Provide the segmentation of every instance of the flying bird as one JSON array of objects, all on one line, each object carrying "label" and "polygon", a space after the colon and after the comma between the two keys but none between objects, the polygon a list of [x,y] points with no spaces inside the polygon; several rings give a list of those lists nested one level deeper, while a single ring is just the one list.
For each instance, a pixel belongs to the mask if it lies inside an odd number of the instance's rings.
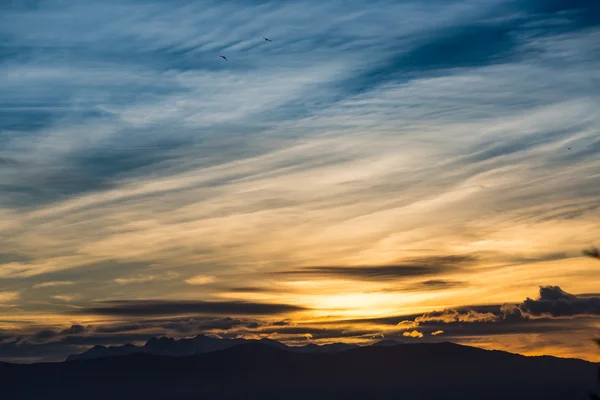
[{"label": "flying bird", "polygon": [[222,55],[220,57],[226,60],[227,61],[228,61],[226,57]]},{"label": "flying bird", "polygon": [[273,41],[265,37],[263,37],[264,40],[268,42],[272,42]]},{"label": "flying bird", "polygon": [[568,149],[569,151],[572,147],[572,145],[568,147]]},{"label": "flying bird", "polygon": [[583,250],[583,254],[586,256],[598,259],[600,260],[600,250],[596,247],[592,247],[589,249]]}]

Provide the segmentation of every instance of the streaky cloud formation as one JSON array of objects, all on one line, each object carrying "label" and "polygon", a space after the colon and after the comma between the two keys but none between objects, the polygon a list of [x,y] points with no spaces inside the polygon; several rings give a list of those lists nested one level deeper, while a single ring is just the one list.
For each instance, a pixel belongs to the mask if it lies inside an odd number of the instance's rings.
[{"label": "streaky cloud formation", "polygon": [[75,285],[74,284],[76,283],[69,281],[55,281],[53,282],[45,282],[37,284],[36,284],[32,287],[35,289],[52,287],[65,286]]},{"label": "streaky cloud formation", "polygon": [[56,331],[48,329],[39,331],[29,338],[33,342],[44,342],[54,338],[67,336],[74,335],[79,335],[85,333],[85,327],[80,325],[72,325],[71,327],[60,331]]},{"label": "streaky cloud formation", "polygon": [[586,256],[598,259],[600,259],[600,250],[597,249],[599,248],[593,247],[592,248],[584,250],[583,253]]},{"label": "streaky cloud formation", "polygon": [[160,281],[171,280],[179,278],[180,274],[173,272],[166,272],[168,273],[157,275],[141,275],[129,277],[116,278],[113,282],[122,285],[145,283],[156,281]]},{"label": "streaky cloud formation", "polygon": [[[410,260],[407,264],[395,265],[367,266],[342,267],[336,266],[318,266],[308,267],[296,270],[284,271],[283,274],[304,274],[308,275],[337,276],[352,279],[373,279],[377,280],[396,279],[440,274],[446,272],[454,272],[459,269],[464,265],[472,264],[475,260],[472,256],[447,256],[445,257],[434,257]],[[427,281],[422,284],[435,286],[443,281]]]},{"label": "streaky cloud formation", "polygon": [[[369,342],[374,336],[404,340],[404,333],[421,332],[409,341],[446,340],[525,353],[593,358],[596,350],[585,344],[598,332],[597,292],[600,276],[595,248],[581,252],[598,240],[600,197],[600,3],[588,0],[378,1],[309,0],[216,2],[131,0],[91,1],[42,0],[0,3],[0,290],[0,358],[25,361],[58,360],[95,344],[121,344],[163,335],[182,336],[203,333],[220,336],[275,337],[287,343]],[[85,333],[61,333],[74,325],[86,327]],[[528,298],[542,285],[539,298]]]},{"label": "streaky cloud formation", "polygon": [[197,275],[185,280],[185,282],[191,285],[204,285],[212,283],[216,281],[216,278],[212,276],[201,275]]},{"label": "streaky cloud formation", "polygon": [[72,313],[77,314],[81,314],[123,316],[151,316],[192,314],[220,314],[243,315],[272,315],[295,312],[304,310],[303,307],[291,305],[270,303],[228,302],[181,301],[155,300],[116,300],[114,301],[106,301],[99,305],[77,310]]}]

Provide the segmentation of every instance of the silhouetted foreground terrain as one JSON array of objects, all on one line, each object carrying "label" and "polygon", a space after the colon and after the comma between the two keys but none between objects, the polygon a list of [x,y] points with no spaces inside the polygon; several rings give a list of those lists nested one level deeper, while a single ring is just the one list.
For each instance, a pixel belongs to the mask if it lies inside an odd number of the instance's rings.
[{"label": "silhouetted foreground terrain", "polygon": [[488,399],[569,400],[586,399],[596,383],[596,365],[585,361],[544,357],[526,357],[498,351],[488,351],[449,343],[427,344],[406,344],[365,347],[330,353],[298,353],[256,341],[196,356],[174,357],[138,354],[51,364],[0,364],[0,399],[160,399],[343,399],[444,399],[477,400]]}]

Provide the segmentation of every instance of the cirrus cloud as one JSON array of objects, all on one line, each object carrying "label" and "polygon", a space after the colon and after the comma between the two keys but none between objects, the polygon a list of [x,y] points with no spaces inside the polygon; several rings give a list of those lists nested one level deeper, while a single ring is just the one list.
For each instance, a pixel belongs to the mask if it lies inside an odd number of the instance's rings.
[{"label": "cirrus cloud", "polygon": [[185,284],[186,283],[190,285],[204,285],[216,282],[217,280],[214,276],[202,275],[197,275],[192,277],[185,280]]}]

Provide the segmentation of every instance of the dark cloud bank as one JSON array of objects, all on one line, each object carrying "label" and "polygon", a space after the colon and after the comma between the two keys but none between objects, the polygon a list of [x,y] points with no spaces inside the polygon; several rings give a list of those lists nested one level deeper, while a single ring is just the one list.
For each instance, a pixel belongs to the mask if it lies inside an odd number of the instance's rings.
[{"label": "dark cloud bank", "polygon": [[455,272],[466,266],[471,265],[476,261],[476,258],[469,256],[441,256],[439,257],[413,258],[402,264],[392,265],[356,266],[315,266],[299,269],[281,272],[280,274],[287,275],[299,275],[322,276],[362,280],[394,280],[406,278],[436,275],[442,273]]},{"label": "dark cloud bank", "polygon": [[118,301],[110,301],[104,302],[100,305],[81,309],[75,312],[79,314],[90,314],[114,316],[144,317],[153,316],[168,316],[192,314],[207,314],[212,315],[216,314],[245,315],[274,315],[304,310],[304,308],[298,306],[283,304],[270,304],[243,302],[220,302],[186,301],[122,300]]}]

